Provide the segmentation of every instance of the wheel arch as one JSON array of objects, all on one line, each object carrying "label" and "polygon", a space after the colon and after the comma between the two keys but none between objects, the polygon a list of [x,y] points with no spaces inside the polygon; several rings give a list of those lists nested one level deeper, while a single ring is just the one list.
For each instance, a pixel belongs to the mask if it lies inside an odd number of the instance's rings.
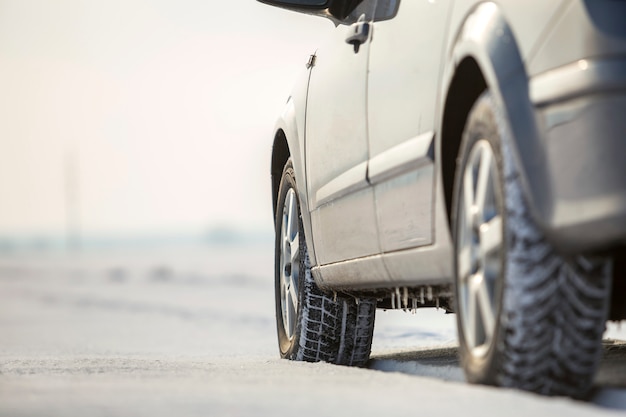
[{"label": "wheel arch", "polygon": [[276,125],[274,132],[270,171],[271,175],[273,211],[275,222],[279,188],[284,166],[290,157],[293,162],[294,172],[298,189],[298,196],[310,261],[312,266],[317,265],[315,253],[308,200],[304,148],[304,115],[303,110],[297,109],[294,98],[290,97],[283,112]]},{"label": "wheel arch", "polygon": [[539,225],[543,223],[537,213],[544,213],[541,207],[550,191],[545,181],[545,157],[538,124],[533,106],[530,100],[528,78],[520,48],[502,11],[495,3],[481,3],[468,14],[450,43],[447,54],[447,67],[444,71],[444,95],[440,147],[442,178],[448,219],[450,223],[452,194],[456,164],[466,118],[474,103],[485,89],[489,89],[497,103],[502,107],[509,121],[513,140],[513,152],[518,163],[521,182],[532,213]]}]

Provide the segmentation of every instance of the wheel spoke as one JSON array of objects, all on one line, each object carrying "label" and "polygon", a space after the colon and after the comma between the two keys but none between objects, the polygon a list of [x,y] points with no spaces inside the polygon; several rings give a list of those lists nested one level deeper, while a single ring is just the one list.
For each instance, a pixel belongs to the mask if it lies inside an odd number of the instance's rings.
[{"label": "wheel spoke", "polygon": [[281,237],[280,246],[279,266],[280,276],[281,282],[283,282],[285,278],[285,267],[288,261],[287,260],[290,256],[288,252],[289,246],[284,236]]},{"label": "wheel spoke", "polygon": [[296,233],[290,241],[289,243],[290,247],[290,262],[292,263],[292,267],[295,268],[299,263],[299,257],[300,253],[299,244],[299,233]]},{"label": "wheel spoke", "polygon": [[292,282],[287,291],[287,298],[289,302],[287,304],[289,312],[289,337],[291,337],[296,327],[296,313],[298,310],[298,295]]},{"label": "wheel spoke", "polygon": [[290,250],[291,257],[290,258],[291,272],[290,276],[291,280],[291,287],[292,295],[294,302],[294,304],[297,308],[297,304],[298,297],[297,292],[298,292],[300,276],[300,264],[299,241],[299,234],[296,235],[292,242]]},{"label": "wheel spoke", "polygon": [[289,296],[294,309],[297,309],[298,303],[298,296],[297,287],[292,280],[291,284],[289,287]]},{"label": "wheel spoke", "polygon": [[283,324],[287,337],[291,338],[293,333],[294,327],[294,310],[291,292],[288,277],[285,281],[285,284],[281,290],[282,300]]},{"label": "wheel spoke", "polygon": [[474,222],[474,212],[475,214],[474,197],[473,174],[471,169],[466,169],[463,179],[463,188],[462,192],[463,196],[463,208],[464,213],[465,227],[471,229]]},{"label": "wheel spoke", "polygon": [[283,319],[283,325],[285,329],[287,336],[291,337],[290,330],[291,332],[291,322],[290,305],[289,298],[290,300],[289,291],[288,277],[282,277],[281,294],[281,303]]},{"label": "wheel spoke", "polygon": [[477,303],[479,307],[481,315],[482,329],[484,331],[485,343],[491,339],[495,326],[495,321],[494,304],[489,292],[487,279],[483,276],[477,283],[476,293],[477,299]]},{"label": "wheel spoke", "polygon": [[291,189],[288,198],[287,206],[288,214],[288,219],[289,219],[288,223],[287,232],[291,240],[293,240],[293,236],[298,233],[298,210],[295,196],[295,192]]},{"label": "wheel spoke", "polygon": [[284,263],[291,257],[290,250],[291,245],[290,244],[289,228],[290,216],[286,206],[283,213],[283,220],[281,230],[281,267],[284,268],[286,264]]},{"label": "wheel spoke", "polygon": [[469,243],[464,245],[459,249],[458,264],[458,272],[461,282],[466,281],[470,278],[472,267],[471,248]]},{"label": "wheel spoke", "polygon": [[501,249],[503,236],[502,235],[502,217],[498,214],[488,222],[481,225],[479,229],[480,237],[480,246],[481,256],[485,259]]},{"label": "wheel spoke", "polygon": [[470,276],[467,282],[467,295],[466,299],[467,305],[466,313],[467,315],[465,335],[469,346],[475,347],[478,342],[478,327],[477,300],[476,293],[475,276]]},{"label": "wheel spoke", "polygon": [[478,174],[476,182],[476,189],[475,204],[480,223],[482,221],[487,203],[488,195],[490,191],[491,176],[492,170],[492,152],[487,148],[483,145],[480,150],[479,161]]}]

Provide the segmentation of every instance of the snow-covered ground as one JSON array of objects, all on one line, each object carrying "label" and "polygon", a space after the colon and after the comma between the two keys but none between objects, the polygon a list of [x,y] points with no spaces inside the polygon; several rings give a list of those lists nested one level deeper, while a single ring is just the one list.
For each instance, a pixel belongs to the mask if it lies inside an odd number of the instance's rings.
[{"label": "snow-covered ground", "polygon": [[[546,398],[524,393],[465,384],[457,359],[455,317],[433,309],[419,311],[415,314],[392,311],[378,311],[371,365],[365,370],[321,364],[295,363],[278,359],[275,334],[271,243],[243,245],[162,247],[142,250],[89,250],[73,255],[53,253],[1,255],[0,260],[0,416],[196,415],[200,416],[367,415],[422,413],[446,415],[557,415],[580,416],[622,413],[626,410],[626,345],[607,341],[606,356],[597,379],[598,391],[590,404],[563,398]],[[626,340],[626,330],[611,324],[606,338]]]}]

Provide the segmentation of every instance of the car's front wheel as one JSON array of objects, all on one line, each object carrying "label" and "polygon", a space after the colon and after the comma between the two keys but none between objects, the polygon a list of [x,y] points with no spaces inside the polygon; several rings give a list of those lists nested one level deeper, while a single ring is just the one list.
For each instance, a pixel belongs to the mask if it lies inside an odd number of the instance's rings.
[{"label": "car's front wheel", "polygon": [[456,299],[461,361],[469,381],[517,388],[552,395],[584,396],[589,390],[602,350],[601,340],[607,317],[610,295],[610,262],[600,259],[591,259],[581,256],[564,257],[557,253],[533,221],[521,187],[519,175],[512,149],[512,140],[507,119],[493,97],[487,92],[478,99],[468,117],[464,131],[455,183],[453,202],[453,228],[455,243]]},{"label": "car's front wheel", "polygon": [[368,360],[371,348],[376,306],[376,299],[360,299],[339,295],[327,295],[320,290],[312,278],[308,252],[303,227],[298,192],[292,163],[290,159],[284,168],[278,194],[275,227],[276,238],[275,247],[275,291],[276,315],[278,339],[281,357],[294,360],[315,361],[322,361],[345,365],[363,366]]}]

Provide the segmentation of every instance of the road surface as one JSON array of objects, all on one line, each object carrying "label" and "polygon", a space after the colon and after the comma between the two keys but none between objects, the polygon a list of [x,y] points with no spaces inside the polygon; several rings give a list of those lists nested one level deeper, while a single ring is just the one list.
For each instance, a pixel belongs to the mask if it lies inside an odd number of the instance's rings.
[{"label": "road surface", "polygon": [[367,369],[284,361],[278,358],[275,336],[271,243],[250,245],[167,247],[128,251],[111,249],[86,251],[72,255],[59,253],[7,254],[0,257],[0,416],[249,416],[412,415],[505,416],[546,415],[593,416],[625,414],[626,410],[626,343],[626,330],[611,324],[605,344],[605,357],[596,381],[596,391],[590,402],[540,396],[508,390],[466,385],[457,359],[454,316],[432,309],[419,311],[414,315],[396,311],[378,312],[372,359]]}]

